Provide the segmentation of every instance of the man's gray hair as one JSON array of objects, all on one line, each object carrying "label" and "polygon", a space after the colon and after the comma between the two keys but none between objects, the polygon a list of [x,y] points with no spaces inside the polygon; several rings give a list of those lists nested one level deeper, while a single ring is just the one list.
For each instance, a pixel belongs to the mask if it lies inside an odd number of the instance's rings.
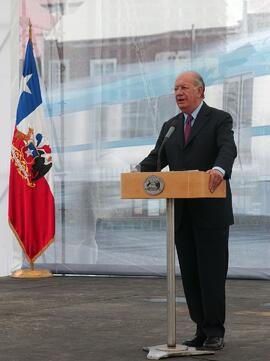
[{"label": "man's gray hair", "polygon": [[197,86],[201,86],[203,89],[202,98],[206,97],[204,95],[205,89],[205,85],[204,81],[202,77],[199,73],[195,72],[193,72],[194,76],[194,85]]}]

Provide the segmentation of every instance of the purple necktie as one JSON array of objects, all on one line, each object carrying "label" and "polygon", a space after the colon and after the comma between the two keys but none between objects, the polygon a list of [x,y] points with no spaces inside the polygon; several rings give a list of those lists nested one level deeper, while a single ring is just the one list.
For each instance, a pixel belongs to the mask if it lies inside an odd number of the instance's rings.
[{"label": "purple necktie", "polygon": [[184,134],[185,144],[186,144],[190,135],[192,124],[191,124],[193,119],[192,115],[188,114],[185,124],[184,129]]}]

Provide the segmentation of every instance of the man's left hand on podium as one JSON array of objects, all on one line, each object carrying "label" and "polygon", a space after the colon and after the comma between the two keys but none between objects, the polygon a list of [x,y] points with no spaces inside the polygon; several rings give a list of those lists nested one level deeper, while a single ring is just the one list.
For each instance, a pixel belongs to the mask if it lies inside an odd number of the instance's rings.
[{"label": "man's left hand on podium", "polygon": [[206,172],[209,174],[210,174],[209,183],[209,189],[212,194],[220,184],[221,183],[223,179],[223,175],[219,170],[215,169],[211,169]]}]

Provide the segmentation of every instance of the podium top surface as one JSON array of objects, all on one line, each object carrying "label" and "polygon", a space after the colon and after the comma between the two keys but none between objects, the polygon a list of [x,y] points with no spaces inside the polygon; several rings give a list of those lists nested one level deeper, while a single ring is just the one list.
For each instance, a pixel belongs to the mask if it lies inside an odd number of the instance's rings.
[{"label": "podium top surface", "polygon": [[121,175],[121,198],[126,199],[146,199],[179,198],[187,199],[198,198],[226,198],[226,182],[223,180],[214,193],[210,192],[208,187],[210,175],[208,173],[200,171],[172,171],[170,172],[145,172],[123,173]]}]

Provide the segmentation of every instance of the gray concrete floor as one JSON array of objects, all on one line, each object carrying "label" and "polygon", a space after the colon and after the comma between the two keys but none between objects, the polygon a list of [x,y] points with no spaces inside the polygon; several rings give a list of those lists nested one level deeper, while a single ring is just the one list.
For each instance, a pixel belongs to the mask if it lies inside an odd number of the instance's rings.
[{"label": "gray concrete floor", "polygon": [[[145,360],[147,355],[141,347],[166,343],[167,338],[166,294],[166,280],[161,278],[66,277],[59,276],[51,279],[31,280],[0,278],[0,361],[138,361]],[[211,356],[201,356],[176,358],[189,361],[193,360],[232,361],[268,361],[270,357],[270,281],[238,280],[228,280],[227,285],[227,302],[226,345],[224,349]],[[193,335],[194,327],[189,319],[181,284],[181,280],[177,280],[177,296],[180,300],[177,304],[177,343]]]}]

